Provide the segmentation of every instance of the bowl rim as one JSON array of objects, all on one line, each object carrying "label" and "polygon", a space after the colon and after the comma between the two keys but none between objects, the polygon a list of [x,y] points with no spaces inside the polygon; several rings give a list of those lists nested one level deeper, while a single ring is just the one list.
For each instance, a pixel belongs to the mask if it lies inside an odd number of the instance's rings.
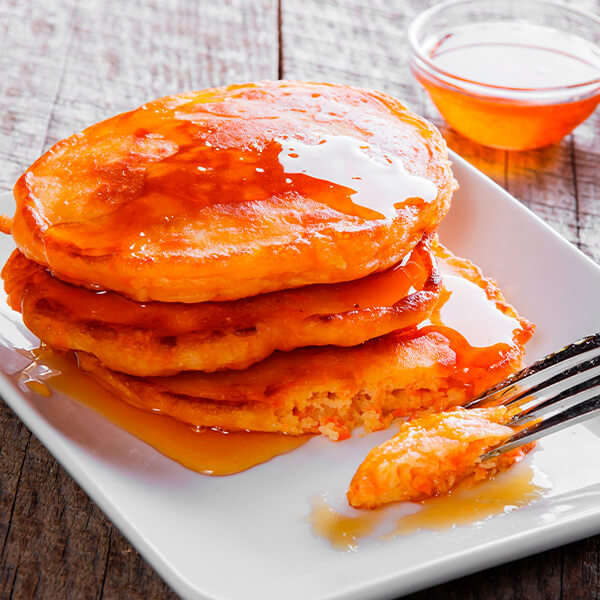
[{"label": "bowl rim", "polygon": [[[463,77],[442,68],[433,61],[423,50],[417,39],[418,34],[423,30],[426,21],[449,8],[463,4],[473,4],[481,0],[446,0],[423,11],[414,18],[409,25],[407,34],[411,59],[416,60],[425,65],[432,75],[438,75],[449,80],[449,82],[461,82],[480,90],[504,90],[509,92],[525,94],[534,93],[562,92],[580,89],[596,85],[600,86],[600,71],[598,76],[582,82],[566,85],[529,88],[498,85],[485,83]],[[525,0],[537,4],[559,9],[572,14],[576,14],[589,20],[600,28],[600,17],[585,9],[575,8],[565,4],[551,0]],[[600,46],[596,46],[600,54]],[[420,68],[424,68],[421,63]]]}]

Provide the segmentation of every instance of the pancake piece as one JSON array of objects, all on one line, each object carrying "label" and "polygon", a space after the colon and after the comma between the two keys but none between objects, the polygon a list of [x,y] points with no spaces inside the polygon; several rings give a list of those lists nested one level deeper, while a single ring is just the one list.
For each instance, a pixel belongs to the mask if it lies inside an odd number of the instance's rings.
[{"label": "pancake piece", "polygon": [[9,217],[0,214],[0,233],[9,234],[10,234],[11,229],[12,221]]},{"label": "pancake piece", "polygon": [[91,289],[117,291],[139,301],[192,302],[231,300],[316,283],[335,283],[357,279],[396,265],[426,233],[434,230],[448,210],[454,183],[444,141],[435,127],[386,94],[341,85],[280,81],[215,88],[160,99],[95,125],[54,145],[21,176],[14,189],[17,208],[10,230],[22,254],[48,268],[60,279]]},{"label": "pancake piece", "polygon": [[106,366],[114,370],[140,376],[173,374],[185,370],[212,371],[226,369],[242,369],[264,358],[276,350],[288,351],[298,347],[331,345],[352,346],[393,331],[417,325],[429,316],[438,299],[441,282],[430,248],[430,239],[423,239],[401,264],[358,280],[336,284],[324,284],[270,293],[230,302],[185,304],[153,302],[142,304],[112,292],[97,293],[61,282],[44,268],[15,251],[2,271],[10,306],[22,312],[25,325],[45,343],[58,350],[81,350],[95,355]]},{"label": "pancake piece", "polygon": [[389,334],[354,347],[304,348],[285,353],[279,352],[243,371],[226,371],[214,373],[188,372],[169,377],[133,377],[109,370],[90,354],[78,353],[81,368],[89,372],[103,385],[125,400],[141,408],[156,410],[193,425],[235,430],[281,431],[292,434],[321,432],[336,440],[348,437],[352,429],[362,425],[369,431],[386,427],[394,417],[405,416],[419,410],[438,411],[467,402],[520,367],[525,343],[532,335],[533,327],[507,304],[497,286],[467,260],[457,258],[444,248],[436,245],[444,282],[437,305],[428,320],[411,329]]},{"label": "pancake piece", "polygon": [[356,508],[373,508],[390,502],[417,501],[447,493],[466,478],[471,478],[473,482],[489,478],[499,471],[507,469],[524,456],[534,445],[516,449],[482,462],[480,456],[512,435],[515,431],[503,424],[508,420],[507,407],[497,407],[467,410],[460,408],[437,414],[421,414],[404,423],[394,437],[371,450],[356,472],[350,484],[347,495],[350,505]]}]

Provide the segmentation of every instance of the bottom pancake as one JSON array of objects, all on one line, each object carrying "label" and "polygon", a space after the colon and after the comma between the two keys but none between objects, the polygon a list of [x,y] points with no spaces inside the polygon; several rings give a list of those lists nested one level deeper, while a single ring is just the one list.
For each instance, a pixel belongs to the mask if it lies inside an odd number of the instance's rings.
[{"label": "bottom pancake", "polygon": [[322,432],[333,439],[347,438],[353,428],[363,425],[368,432],[386,427],[392,419],[423,409],[437,411],[465,403],[520,367],[526,342],[532,335],[533,327],[506,303],[498,287],[467,260],[457,258],[437,244],[435,250],[442,274],[443,286],[438,302],[429,319],[412,328],[389,334],[354,347],[312,347],[277,353],[243,371],[223,371],[214,373],[186,372],[167,377],[136,377],[109,370],[90,354],[78,352],[79,366],[124,400],[138,407],[163,413],[195,426],[236,430],[277,431],[293,434]]}]

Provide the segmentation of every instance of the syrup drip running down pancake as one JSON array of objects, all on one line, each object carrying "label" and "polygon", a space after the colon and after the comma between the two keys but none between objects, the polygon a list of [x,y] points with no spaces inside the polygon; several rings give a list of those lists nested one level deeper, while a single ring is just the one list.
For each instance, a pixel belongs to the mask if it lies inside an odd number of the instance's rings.
[{"label": "syrup drip running down pancake", "polygon": [[430,248],[430,239],[425,239],[399,264],[385,271],[354,281],[337,284],[307,286],[228,302],[187,304],[154,302],[141,304],[113,292],[97,293],[61,282],[44,268],[15,251],[2,271],[10,306],[22,312],[25,325],[45,343],[58,350],[82,350],[93,354],[111,369],[135,375],[166,375],[185,370],[209,371],[245,368],[277,350],[288,351],[298,347],[331,345],[352,346],[393,331],[417,325],[429,316],[437,301],[440,289],[440,280]]},{"label": "syrup drip running down pancake", "polygon": [[[278,352],[243,371],[226,371],[215,373],[188,372],[169,377],[133,377],[109,370],[90,354],[78,353],[80,366],[117,395],[138,407],[162,412],[192,425],[265,431],[281,431],[293,434],[322,432],[334,439],[348,437],[352,429],[362,425],[369,431],[386,427],[392,419],[421,409],[435,411],[465,403],[521,366],[525,342],[532,336],[533,326],[516,314],[492,281],[484,278],[479,270],[467,260],[457,258],[437,244],[434,249],[443,275],[463,278],[467,285],[441,292],[429,324],[389,334],[355,347],[303,348],[284,353]],[[477,327],[489,331],[491,338],[484,347],[471,346],[468,341]],[[472,311],[474,306],[483,308],[477,312],[484,317],[476,322],[461,319],[455,322],[450,319],[462,310]]]},{"label": "syrup drip running down pancake", "polygon": [[295,82],[269,82],[213,89],[164,98],[97,124],[55,145],[25,172],[15,186],[17,209],[10,231],[23,255],[48,268],[59,278],[87,288],[115,290],[139,301],[195,302],[233,299],[316,283],[335,283],[360,278],[398,263],[426,233],[434,230],[447,212],[454,183],[443,140],[435,128],[387,95],[346,86]]}]

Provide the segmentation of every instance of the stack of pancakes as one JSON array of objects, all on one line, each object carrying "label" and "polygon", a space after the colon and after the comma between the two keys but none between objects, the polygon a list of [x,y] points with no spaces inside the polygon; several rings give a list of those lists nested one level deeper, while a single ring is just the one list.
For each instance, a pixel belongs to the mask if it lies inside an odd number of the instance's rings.
[{"label": "stack of pancakes", "polygon": [[[337,440],[348,436],[353,428],[379,429],[419,408],[437,410],[463,403],[518,368],[533,328],[505,302],[498,288],[467,260],[456,258],[437,242],[435,231],[447,211],[455,185],[442,137],[433,126],[385,94],[339,85],[292,82],[269,82],[213,89],[163,98],[95,125],[53,146],[24,173],[15,186],[16,214],[4,224],[18,245],[1,273],[12,308],[21,311],[27,327],[54,350],[75,350],[80,367],[130,404],[170,415],[193,426],[299,433],[322,432]],[[457,324],[475,319],[486,341],[474,342]]]}]

